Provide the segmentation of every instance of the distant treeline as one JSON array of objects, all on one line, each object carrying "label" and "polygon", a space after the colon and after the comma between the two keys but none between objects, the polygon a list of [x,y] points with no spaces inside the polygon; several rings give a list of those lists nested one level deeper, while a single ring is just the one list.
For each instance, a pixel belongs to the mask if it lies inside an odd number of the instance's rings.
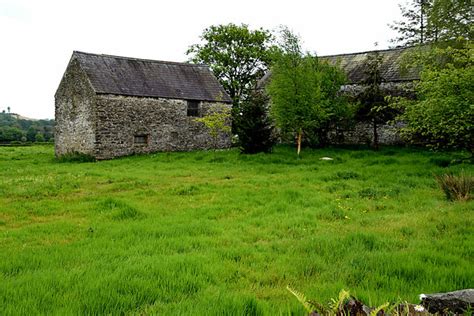
[{"label": "distant treeline", "polygon": [[54,120],[37,120],[23,119],[18,114],[2,112],[4,113],[0,113],[0,143],[6,143],[19,142],[23,143],[30,142],[54,142]]}]

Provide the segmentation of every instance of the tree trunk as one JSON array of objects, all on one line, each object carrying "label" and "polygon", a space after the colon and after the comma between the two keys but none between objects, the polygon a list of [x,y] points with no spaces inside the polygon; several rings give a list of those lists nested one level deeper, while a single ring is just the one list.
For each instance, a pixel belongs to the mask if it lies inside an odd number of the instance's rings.
[{"label": "tree trunk", "polygon": [[298,132],[297,141],[297,154],[299,158],[300,155],[301,148],[302,136],[302,131],[301,128]]},{"label": "tree trunk", "polygon": [[378,138],[377,123],[375,119],[373,122],[373,146],[374,150],[378,150],[379,148],[379,142]]}]

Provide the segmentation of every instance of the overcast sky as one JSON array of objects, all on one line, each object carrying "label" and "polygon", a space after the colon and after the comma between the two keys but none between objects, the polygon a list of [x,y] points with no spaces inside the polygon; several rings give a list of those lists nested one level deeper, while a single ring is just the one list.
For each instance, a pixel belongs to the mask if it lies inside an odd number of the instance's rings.
[{"label": "overcast sky", "polygon": [[64,72],[73,50],[141,58],[175,61],[187,61],[185,53],[189,45],[199,42],[199,37],[203,29],[211,25],[233,23],[246,23],[252,28],[276,29],[280,25],[285,25],[301,36],[305,49],[322,55],[357,52],[375,49],[374,43],[378,41],[378,48],[383,49],[389,46],[388,40],[395,35],[386,24],[400,18],[398,3],[406,3],[402,0],[307,0],[245,0],[223,1],[199,0],[195,1],[177,0],[158,1],[134,0],[125,1],[117,0],[0,0],[0,110],[10,107],[12,112],[33,118],[54,118],[54,94]]}]

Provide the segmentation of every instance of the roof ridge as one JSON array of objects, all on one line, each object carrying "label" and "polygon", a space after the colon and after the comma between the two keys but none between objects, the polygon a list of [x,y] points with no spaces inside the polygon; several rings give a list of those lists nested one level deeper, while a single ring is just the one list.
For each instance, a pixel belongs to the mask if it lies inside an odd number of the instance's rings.
[{"label": "roof ridge", "polygon": [[203,67],[208,68],[208,65],[204,64],[195,64],[183,62],[167,61],[142,58],[130,57],[114,55],[106,54],[99,54],[80,51],[73,50],[73,55],[76,54],[81,54],[94,56],[103,57],[109,57],[118,59],[133,60],[149,62],[153,62],[157,63],[166,64],[178,65],[196,67]]},{"label": "roof ridge", "polygon": [[400,47],[392,48],[377,50],[371,50],[359,52],[348,53],[334,54],[330,55],[318,56],[318,58],[335,57],[341,56],[356,55],[360,55],[369,53],[380,52],[384,52],[402,50],[407,50],[412,48],[416,46],[409,46],[407,47]]}]

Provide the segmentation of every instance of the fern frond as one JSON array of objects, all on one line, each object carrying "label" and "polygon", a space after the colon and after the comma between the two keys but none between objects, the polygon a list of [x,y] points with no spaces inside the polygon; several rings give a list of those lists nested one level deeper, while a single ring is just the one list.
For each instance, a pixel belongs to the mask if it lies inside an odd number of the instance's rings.
[{"label": "fern frond", "polygon": [[349,292],[342,289],[339,293],[337,301],[333,299],[331,299],[331,301],[330,306],[333,312],[336,313],[341,309],[344,304],[346,300],[350,298],[350,294]]},{"label": "fern frond", "polygon": [[387,302],[377,307],[373,310],[370,312],[370,316],[376,316],[378,312],[384,309],[389,306],[389,302]]},{"label": "fern frond", "polygon": [[314,301],[308,300],[307,302],[310,304],[312,311],[315,311],[321,315],[329,315],[329,314],[326,309],[323,305],[319,303]]},{"label": "fern frond", "polygon": [[384,308],[384,313],[385,315],[404,316],[409,316],[409,308],[407,308],[410,304],[406,301],[402,301],[399,297],[399,299],[391,304],[385,310]]},{"label": "fern frond", "polygon": [[298,300],[305,308],[308,312],[309,313],[313,312],[312,311],[311,309],[311,305],[306,298],[304,294],[293,289],[288,285],[287,285],[286,289],[295,296]]}]

